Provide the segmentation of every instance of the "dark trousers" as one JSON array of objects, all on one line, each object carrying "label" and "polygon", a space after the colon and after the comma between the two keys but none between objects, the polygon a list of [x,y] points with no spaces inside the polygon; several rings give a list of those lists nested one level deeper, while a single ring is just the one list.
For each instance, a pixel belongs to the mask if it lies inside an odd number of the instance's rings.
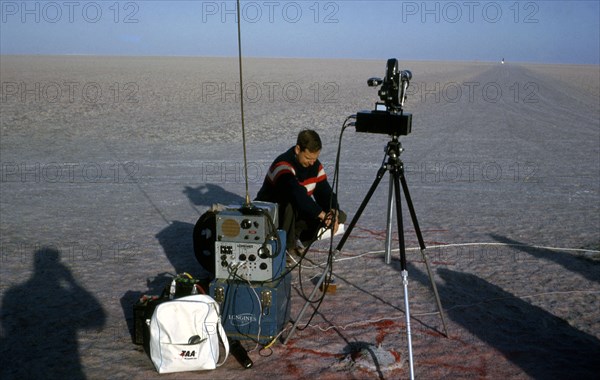
[{"label": "dark trousers", "polygon": [[[286,248],[289,250],[296,248],[298,239],[305,247],[309,245],[316,239],[318,230],[323,224],[317,219],[311,219],[303,218],[293,206],[289,202],[288,204],[279,205],[279,228],[286,231]],[[347,216],[343,211],[339,210],[338,215],[338,223],[345,223]]]}]

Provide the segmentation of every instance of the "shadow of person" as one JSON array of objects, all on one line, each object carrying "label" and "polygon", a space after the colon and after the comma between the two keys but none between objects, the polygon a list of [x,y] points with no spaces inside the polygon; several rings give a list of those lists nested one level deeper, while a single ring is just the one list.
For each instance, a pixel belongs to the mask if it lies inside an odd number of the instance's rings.
[{"label": "shadow of person", "polygon": [[440,268],[438,273],[445,284],[438,289],[448,316],[482,341],[501,352],[506,358],[517,365],[532,378],[558,378],[588,379],[596,378],[600,370],[600,340],[571,326],[568,322],[549,313],[543,309],[533,305],[474,275]]},{"label": "shadow of person", "polygon": [[196,272],[199,266],[194,257],[193,244],[193,233],[194,225],[190,223],[178,221],[173,221],[165,228],[155,235],[173,268],[175,274],[186,272],[193,274]]},{"label": "shadow of person", "polygon": [[[155,235],[163,249],[174,270],[175,274],[186,272],[194,272],[200,267],[195,259],[193,243],[194,224],[180,221],[173,221],[165,228]],[[195,187],[185,186],[183,192],[194,206],[205,206],[209,207],[215,204],[222,204],[226,205],[235,204],[242,205],[244,201],[243,197],[225,190],[221,186],[210,184],[205,184]],[[200,275],[206,275],[202,270]]]},{"label": "shadow of person", "polygon": [[[535,258],[552,261],[561,266],[570,272],[578,273],[584,277],[591,281],[600,282],[600,265],[596,262],[589,261],[563,251],[546,249],[533,247],[521,242],[496,234],[489,235],[496,241],[510,245],[519,250]],[[524,256],[522,261],[528,261]]]},{"label": "shadow of person", "polygon": [[[176,221],[156,235],[166,254],[176,270],[180,271],[179,263],[183,263],[190,268],[200,268],[199,278],[211,279],[214,273],[214,252],[215,232],[214,217],[211,222],[204,219],[209,213],[207,212],[192,224]],[[185,186],[183,192],[193,205],[210,207],[217,204],[228,206],[235,205],[243,206],[245,199],[241,196],[227,191],[220,186],[212,184],[205,184],[195,187]],[[193,267],[188,260],[195,257],[197,264]],[[183,251],[185,256],[181,257]]]},{"label": "shadow of person", "polygon": [[214,204],[218,203],[226,205],[242,205],[245,200],[242,196],[227,191],[220,186],[208,183],[195,187],[185,186],[183,192],[188,198],[193,205],[210,207]]},{"label": "shadow of person", "polygon": [[94,296],[77,283],[69,269],[61,263],[60,252],[52,248],[42,248],[34,253],[34,272],[32,277],[24,283],[14,286],[6,292],[2,301],[2,335],[0,347],[0,354],[2,358],[2,365],[0,369],[0,379],[29,379],[33,378],[56,379],[84,379],[85,375],[80,360],[77,335],[79,330],[104,327],[106,315],[100,304]]}]

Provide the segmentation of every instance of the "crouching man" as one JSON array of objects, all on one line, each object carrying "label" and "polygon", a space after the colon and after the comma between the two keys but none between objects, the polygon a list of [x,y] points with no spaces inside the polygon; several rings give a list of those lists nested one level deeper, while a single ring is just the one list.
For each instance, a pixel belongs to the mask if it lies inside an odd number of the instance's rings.
[{"label": "crouching man", "polygon": [[289,253],[303,254],[302,248],[297,246],[298,239],[306,247],[317,238],[318,229],[324,226],[331,227],[334,233],[338,231],[339,224],[345,222],[346,214],[338,208],[337,198],[328,181],[323,167],[318,158],[322,148],[320,136],[314,130],[303,130],[298,134],[296,145],[277,157],[270,167],[265,178],[262,186],[257,195],[256,200],[277,203],[279,207],[279,228],[285,230],[287,235],[286,247]]}]

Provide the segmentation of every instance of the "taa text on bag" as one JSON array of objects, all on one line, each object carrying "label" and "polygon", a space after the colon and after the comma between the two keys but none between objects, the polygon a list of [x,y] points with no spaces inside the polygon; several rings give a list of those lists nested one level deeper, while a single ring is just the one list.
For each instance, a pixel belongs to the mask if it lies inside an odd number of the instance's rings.
[{"label": "taa text on bag", "polygon": [[182,350],[180,354],[181,357],[185,359],[196,359],[196,355],[195,351],[190,351]]}]

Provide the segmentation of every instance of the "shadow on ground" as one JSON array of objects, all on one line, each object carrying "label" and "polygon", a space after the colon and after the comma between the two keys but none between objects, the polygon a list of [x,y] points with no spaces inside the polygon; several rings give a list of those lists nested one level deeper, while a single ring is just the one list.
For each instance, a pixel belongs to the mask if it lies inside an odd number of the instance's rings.
[{"label": "shadow on ground", "polygon": [[61,252],[53,248],[42,248],[34,253],[34,271],[32,277],[23,283],[12,287],[6,292],[2,301],[2,335],[0,347],[0,355],[3,364],[0,369],[1,379],[85,379],[79,354],[78,336],[82,330],[100,329],[106,324],[106,314],[98,300],[77,282],[70,271],[61,261]]},{"label": "shadow on ground", "polygon": [[[483,342],[499,351],[508,359],[533,378],[563,378],[594,379],[600,372],[600,340],[571,326],[566,321],[505,291],[499,287],[474,275],[446,269],[438,269],[437,272],[444,284],[437,286],[446,316]],[[414,269],[410,275],[412,279],[429,286],[429,279],[424,272]]]}]

